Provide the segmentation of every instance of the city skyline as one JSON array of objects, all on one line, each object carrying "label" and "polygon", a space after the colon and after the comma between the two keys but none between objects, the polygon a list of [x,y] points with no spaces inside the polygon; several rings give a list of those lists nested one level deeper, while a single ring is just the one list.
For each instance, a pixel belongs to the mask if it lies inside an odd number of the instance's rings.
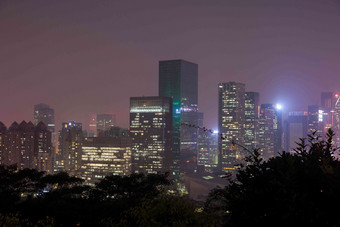
[{"label": "city skyline", "polygon": [[168,59],[183,59],[198,64],[198,91],[199,111],[204,113],[206,127],[217,129],[217,84],[221,82],[236,81],[247,84],[248,90],[261,93],[261,103],[282,103],[286,114],[290,111],[306,111],[308,105],[320,104],[320,93],[326,91],[338,91],[340,67],[337,63],[340,56],[340,31],[336,27],[340,17],[338,13],[339,5],[332,1],[303,1],[297,2],[289,1],[265,2],[261,4],[253,4],[249,1],[237,2],[228,1],[212,3],[207,3],[202,1],[161,3],[149,0],[147,4],[137,3],[104,3],[95,5],[88,1],[84,1],[80,4],[74,1],[64,2],[60,1],[48,4],[38,1],[28,3],[16,1],[1,1],[0,27],[4,32],[0,39],[0,102],[4,108],[0,110],[1,121],[8,126],[14,121],[32,121],[33,104],[45,103],[55,110],[56,130],[60,129],[61,123],[72,120],[82,122],[85,128],[90,113],[104,113],[117,114],[117,125],[128,128],[129,96],[157,95],[158,61]]}]

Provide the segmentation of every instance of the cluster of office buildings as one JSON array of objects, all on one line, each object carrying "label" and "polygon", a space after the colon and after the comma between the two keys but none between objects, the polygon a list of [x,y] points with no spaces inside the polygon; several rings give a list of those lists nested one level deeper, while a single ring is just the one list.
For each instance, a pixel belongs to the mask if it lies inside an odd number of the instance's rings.
[{"label": "cluster of office buildings", "polygon": [[322,93],[321,105],[313,105],[308,107],[308,112],[291,112],[285,122],[282,118],[282,110],[280,105],[268,104],[261,104],[259,93],[246,90],[245,84],[237,82],[218,83],[218,131],[207,130],[204,126],[204,118],[203,113],[199,112],[198,97],[198,65],[184,60],[168,60],[159,62],[159,90],[158,95],[145,97],[130,97],[130,129],[124,129],[117,126],[115,116],[111,114],[97,114],[96,121],[96,135],[84,131],[81,123],[73,121],[62,123],[60,132],[55,132],[54,110],[45,104],[34,105],[34,121],[28,123],[24,121],[19,124],[15,122],[8,128],[0,122],[0,158],[1,164],[16,164],[21,168],[33,168],[50,173],[61,171],[83,178],[87,184],[92,185],[109,174],[126,175],[133,173],[145,173],[170,172],[174,180],[179,182],[182,174],[201,173],[234,173],[238,166],[253,149],[258,149],[265,160],[273,157],[283,150],[290,151],[295,148],[295,141],[314,130],[321,134],[330,128],[340,131],[340,109],[339,96],[333,92]]}]

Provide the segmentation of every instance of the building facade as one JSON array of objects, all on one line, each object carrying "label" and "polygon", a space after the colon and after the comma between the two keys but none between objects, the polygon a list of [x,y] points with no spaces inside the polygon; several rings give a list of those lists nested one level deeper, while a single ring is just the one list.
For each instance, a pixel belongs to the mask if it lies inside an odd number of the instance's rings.
[{"label": "building facade", "polygon": [[260,141],[259,147],[263,158],[266,159],[272,158],[282,151],[282,137],[283,133],[282,120],[282,111],[279,106],[271,104],[261,104],[260,110],[259,127],[259,143]]},{"label": "building facade", "polygon": [[43,122],[41,122],[35,127],[32,122],[27,122],[23,121],[19,124],[15,121],[6,131],[6,127],[2,124],[0,124],[0,139],[1,159],[1,164],[7,165],[11,165],[16,164],[19,169],[29,168],[36,169],[39,171],[44,171],[48,173],[53,173],[53,156],[51,140],[51,133]]},{"label": "building facade", "polygon": [[285,122],[285,131],[284,136],[285,140],[284,145],[284,150],[287,152],[295,151],[294,150],[298,144],[295,143],[300,142],[299,138],[307,138],[308,128],[308,113],[306,112],[290,112],[288,116],[288,118]]},{"label": "building facade", "polygon": [[34,122],[33,120],[34,125],[38,125],[39,122],[43,122],[47,127],[48,130],[53,133],[55,132],[55,124],[54,109],[52,108],[50,108],[50,106],[46,104],[41,103],[34,106]]},{"label": "building facade", "polygon": [[79,175],[79,171],[81,166],[81,155],[83,139],[84,137],[82,129],[82,124],[73,121],[69,121],[71,122],[62,123],[62,128],[59,134],[59,141],[58,152],[56,156],[56,166],[55,171],[64,171],[72,175]]},{"label": "building facade", "polygon": [[172,164],[172,129],[173,125],[172,120],[172,99],[168,97],[130,97],[130,136],[132,140],[132,173],[138,173],[142,172],[145,173],[170,172]]},{"label": "building facade", "polygon": [[235,173],[236,165],[240,164],[241,161],[244,156],[244,150],[242,146],[244,146],[244,137],[245,133],[244,129],[245,117],[245,84],[241,83],[233,82],[226,83],[219,83],[218,88],[218,130],[221,136],[219,139],[219,167],[222,171],[231,173]]},{"label": "building facade", "polygon": [[205,172],[212,173],[217,171],[218,165],[218,140],[219,136],[218,132],[214,132],[212,133],[209,131],[199,130],[198,149],[197,161],[198,163],[198,172]]},{"label": "building facade", "polygon": [[[159,96],[172,98],[173,106],[173,145],[172,149],[173,155],[173,172],[176,179],[179,179],[181,154],[181,139],[190,137],[192,135],[185,135],[185,131],[181,132],[182,112],[198,112],[198,66],[197,64],[182,60],[167,60],[159,62]],[[195,121],[196,117],[193,120],[187,119],[189,121]],[[191,134],[193,132],[190,131],[187,133]]]},{"label": "building facade", "polygon": [[245,95],[245,114],[244,131],[245,135],[244,140],[244,144],[247,149],[251,151],[259,146],[259,137],[258,132],[259,134],[259,115],[260,111],[259,94],[258,92],[246,92]]},{"label": "building facade", "polygon": [[97,135],[98,135],[103,132],[108,130],[112,127],[116,125],[116,116],[113,114],[97,114],[96,121],[96,125]]},{"label": "building facade", "polygon": [[84,142],[82,147],[81,162],[82,160],[81,171],[81,178],[85,180],[86,185],[94,186],[96,182],[97,182],[109,175],[118,175],[123,176],[131,174],[131,138],[95,137],[89,137],[84,139]]}]

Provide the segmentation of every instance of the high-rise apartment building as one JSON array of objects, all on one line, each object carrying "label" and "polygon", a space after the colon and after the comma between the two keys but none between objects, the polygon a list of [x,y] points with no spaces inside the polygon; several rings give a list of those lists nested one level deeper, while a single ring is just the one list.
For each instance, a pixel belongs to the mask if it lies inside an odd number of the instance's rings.
[{"label": "high-rise apartment building", "polygon": [[97,135],[103,132],[108,130],[115,125],[116,125],[116,116],[113,114],[97,114],[96,121],[96,125]]},{"label": "high-rise apartment building", "polygon": [[229,82],[227,83],[219,83],[218,88],[218,130],[221,136],[219,139],[219,166],[222,171],[231,173],[235,173],[235,166],[239,164],[244,155],[244,149],[241,147],[244,146],[244,137],[245,133],[244,129],[245,117],[245,84],[241,83],[233,82]]},{"label": "high-rise apartment building", "polygon": [[19,169],[30,168],[36,169],[40,171],[45,171],[48,173],[52,173],[53,167],[53,157],[51,141],[51,132],[47,128],[43,122],[41,122],[35,127],[32,122],[27,122],[23,121],[19,124],[15,121],[6,131],[6,127],[2,124],[0,135],[0,149],[2,150],[1,157],[1,163],[7,165],[16,164]]},{"label": "high-rise apartment building", "polygon": [[282,151],[282,136],[283,132],[282,127],[282,111],[280,106],[271,104],[261,104],[260,110],[259,127],[259,143],[260,141],[259,147],[262,155],[264,159],[268,159],[276,155]]},{"label": "high-rise apartment building", "polygon": [[288,118],[285,122],[285,131],[284,136],[285,140],[284,147],[286,152],[294,151],[294,150],[297,146],[296,142],[300,142],[299,138],[307,138],[308,126],[308,113],[306,112],[290,112],[288,116]]},{"label": "high-rise apartment building", "polygon": [[122,176],[127,175],[131,173],[131,138],[109,137],[90,137],[85,139],[82,148],[82,153],[81,157],[82,161],[81,172],[81,176],[85,181],[86,185],[94,186],[96,182],[102,180],[105,176],[112,175],[118,175]]},{"label": "high-rise apartment building", "polygon": [[5,142],[6,146],[6,151],[3,156],[3,164],[8,165],[17,164],[19,169],[29,168],[33,168],[34,158],[34,141],[35,127],[32,122],[23,121],[19,124],[16,122],[12,123],[7,132],[7,141]]},{"label": "high-rise apartment building", "polygon": [[137,173],[141,172],[148,173],[153,173],[171,171],[172,159],[172,126],[173,128],[172,117],[173,112],[172,109],[172,99],[168,97],[130,97],[130,134],[132,141],[132,172]]},{"label": "high-rise apartment building", "polygon": [[79,170],[81,166],[81,155],[83,139],[84,138],[82,128],[82,124],[72,121],[66,123],[62,123],[62,128],[59,134],[59,146],[58,153],[56,156],[56,171],[65,171],[72,175],[79,175]]},{"label": "high-rise apartment building", "polygon": [[[179,179],[180,169],[181,142],[182,134],[181,129],[182,117],[181,112],[198,112],[198,66],[197,64],[182,60],[167,60],[159,62],[159,96],[172,98],[173,106],[173,145],[172,149],[173,155],[173,171],[176,179]],[[193,121],[198,118],[199,117],[194,117]],[[184,135],[182,136],[186,137],[188,136]]]},{"label": "high-rise apartment building", "polygon": [[259,99],[259,93],[257,92],[246,92],[245,95],[245,112],[244,133],[245,131],[244,140],[244,144],[247,149],[251,151],[259,146],[259,142],[258,134],[259,130],[259,126],[258,124],[260,108]]}]

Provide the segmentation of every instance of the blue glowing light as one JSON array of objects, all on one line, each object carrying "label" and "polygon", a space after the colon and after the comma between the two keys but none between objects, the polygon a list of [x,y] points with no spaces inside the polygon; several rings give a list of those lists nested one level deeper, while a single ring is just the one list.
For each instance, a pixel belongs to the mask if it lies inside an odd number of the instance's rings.
[{"label": "blue glowing light", "polygon": [[282,105],[280,104],[276,104],[276,109],[281,110],[282,109]]}]

